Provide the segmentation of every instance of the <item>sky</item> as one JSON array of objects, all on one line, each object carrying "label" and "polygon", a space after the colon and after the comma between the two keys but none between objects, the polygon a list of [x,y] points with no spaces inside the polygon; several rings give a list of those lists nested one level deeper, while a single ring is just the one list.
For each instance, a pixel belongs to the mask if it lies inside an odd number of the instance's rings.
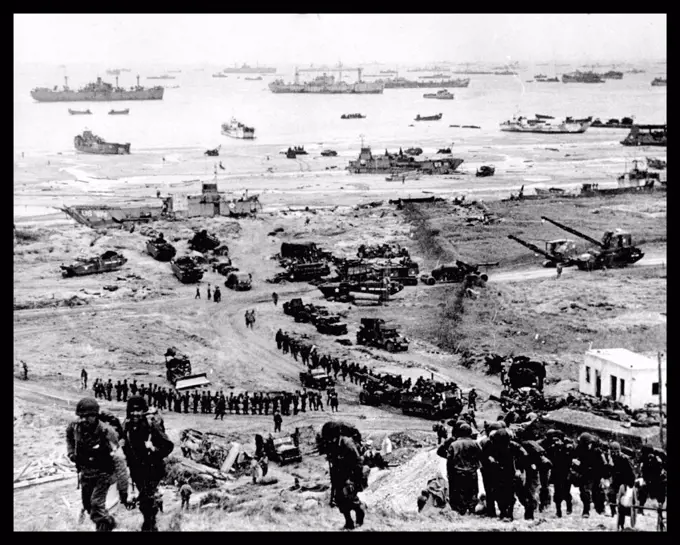
[{"label": "sky", "polygon": [[666,59],[666,14],[307,14],[14,14],[14,63],[72,64],[77,63],[117,66],[148,64],[179,65],[198,64],[226,66],[236,63],[294,65],[377,62],[406,65],[441,61],[458,62],[493,62],[626,61]]}]

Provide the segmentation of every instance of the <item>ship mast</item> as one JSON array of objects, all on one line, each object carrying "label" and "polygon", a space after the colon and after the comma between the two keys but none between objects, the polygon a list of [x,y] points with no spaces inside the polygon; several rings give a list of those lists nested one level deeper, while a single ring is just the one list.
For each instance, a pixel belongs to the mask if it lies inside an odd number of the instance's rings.
[{"label": "ship mast", "polygon": [[64,76],[65,84],[64,86],[65,90],[68,90],[68,76]]},{"label": "ship mast", "polygon": [[140,78],[139,73],[136,77],[137,83],[137,87],[140,87]]}]

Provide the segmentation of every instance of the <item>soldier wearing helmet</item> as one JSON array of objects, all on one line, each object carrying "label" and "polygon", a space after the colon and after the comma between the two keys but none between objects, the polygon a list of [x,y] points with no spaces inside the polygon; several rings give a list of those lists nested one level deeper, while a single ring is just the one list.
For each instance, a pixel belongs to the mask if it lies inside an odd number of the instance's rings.
[{"label": "soldier wearing helmet", "polygon": [[133,396],[128,399],[127,406],[127,417],[123,425],[123,448],[132,479],[139,492],[139,507],[144,519],[141,531],[157,532],[156,517],[158,511],[162,509],[162,502],[158,493],[158,486],[165,473],[164,459],[172,452],[174,445],[167,437],[162,419],[156,414],[150,414],[145,398]]},{"label": "soldier wearing helmet", "polygon": [[112,531],[116,526],[116,521],[108,512],[106,508],[106,499],[108,491],[113,481],[114,465],[112,454],[113,449],[105,426],[99,419],[99,404],[94,398],[82,398],[76,406],[76,413],[78,420],[70,423],[66,430],[67,454],[70,460],[76,464],[80,477],[81,493],[83,512],[89,514],[91,520],[95,523],[97,531]]}]

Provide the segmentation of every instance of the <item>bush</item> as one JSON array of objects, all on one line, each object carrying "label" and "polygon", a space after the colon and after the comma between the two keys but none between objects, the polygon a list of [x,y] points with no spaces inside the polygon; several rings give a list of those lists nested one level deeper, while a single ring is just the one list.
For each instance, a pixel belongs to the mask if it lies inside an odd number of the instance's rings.
[{"label": "bush", "polygon": [[22,230],[16,229],[14,233],[17,243],[22,244],[29,244],[37,241],[41,238],[39,233],[31,231],[26,230]]}]

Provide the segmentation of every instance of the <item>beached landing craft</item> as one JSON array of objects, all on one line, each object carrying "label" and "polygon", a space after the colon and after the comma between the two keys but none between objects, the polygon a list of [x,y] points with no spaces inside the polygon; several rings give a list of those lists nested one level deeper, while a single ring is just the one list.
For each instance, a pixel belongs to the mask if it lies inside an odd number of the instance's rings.
[{"label": "beached landing craft", "polygon": [[557,134],[577,134],[584,133],[590,126],[592,122],[592,118],[578,120],[574,120],[569,117],[562,121],[556,121],[553,119],[545,119],[550,116],[544,116],[534,119],[530,119],[520,116],[500,124],[500,130],[507,132],[521,132],[534,133]]},{"label": "beached landing craft", "polygon": [[88,109],[83,111],[79,110],[73,110],[69,108],[68,111],[70,115],[90,115],[93,113]]},{"label": "beached landing craft", "polygon": [[413,119],[416,121],[436,121],[441,119],[443,115],[444,114],[440,113],[435,115],[429,116],[423,116],[421,117],[419,113],[416,118]]},{"label": "beached landing craft", "polygon": [[349,162],[347,169],[354,174],[386,174],[399,175],[407,173],[414,173],[431,175],[448,174],[454,172],[465,160],[452,157],[442,157],[430,158],[426,157],[415,159],[417,158],[400,153],[389,154],[386,150],[384,155],[373,155],[370,147],[362,147],[357,159]]},{"label": "beached landing craft", "polygon": [[108,112],[108,115],[128,115],[130,110],[128,109],[119,110],[115,110],[113,109]]},{"label": "beached landing craft", "polygon": [[631,127],[631,131],[623,141],[621,141],[621,144],[627,146],[667,146],[667,125],[634,125]]},{"label": "beached landing craft", "polygon": [[255,130],[253,127],[249,127],[233,118],[230,121],[230,122],[222,124],[222,134],[229,136],[233,138],[244,139],[253,139],[255,138],[254,134]]},{"label": "beached landing craft", "polygon": [[77,135],[74,139],[74,145],[77,151],[84,153],[97,154],[106,154],[117,155],[130,154],[130,143],[123,144],[113,143],[107,143],[101,138],[95,135],[90,130],[85,130],[82,135]]},{"label": "beached landing craft", "polygon": [[159,86],[150,88],[146,88],[139,85],[139,76],[137,76],[137,86],[128,90],[118,87],[117,78],[115,87],[98,77],[95,83],[90,83],[78,90],[73,90],[68,87],[68,78],[65,76],[65,84],[60,91],[56,86],[52,89],[38,87],[31,91],[32,98],[39,102],[107,101],[138,100],[159,100],[163,99],[164,88]]}]

